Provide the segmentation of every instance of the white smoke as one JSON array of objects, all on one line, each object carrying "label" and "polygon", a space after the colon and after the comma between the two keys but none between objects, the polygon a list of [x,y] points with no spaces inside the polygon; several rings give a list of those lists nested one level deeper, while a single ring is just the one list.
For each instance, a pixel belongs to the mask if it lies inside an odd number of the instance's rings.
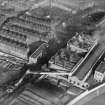
[{"label": "white smoke", "polygon": [[100,31],[95,31],[93,35],[93,38],[98,41],[101,39],[100,36]]},{"label": "white smoke", "polygon": [[105,40],[105,28],[101,29],[99,29],[94,32],[93,34],[93,38],[98,41],[100,41]]}]

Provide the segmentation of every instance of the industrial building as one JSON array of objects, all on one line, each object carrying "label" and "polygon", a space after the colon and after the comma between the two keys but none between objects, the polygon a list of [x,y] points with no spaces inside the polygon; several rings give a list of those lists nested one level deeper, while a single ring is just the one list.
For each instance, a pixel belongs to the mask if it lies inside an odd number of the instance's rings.
[{"label": "industrial building", "polygon": [[[87,1],[69,0],[23,0],[14,0],[10,1],[6,0],[1,3],[0,8],[0,70],[0,105],[62,105],[82,105],[89,100],[105,92],[105,71],[104,67],[105,63],[102,59],[105,54],[105,41],[103,33],[105,26],[105,8],[103,2],[103,6],[98,5],[98,3],[90,2],[91,0]],[[3,9],[1,5],[5,7]],[[102,38],[99,37],[102,36]]]},{"label": "industrial building", "polygon": [[75,36],[71,39],[68,41],[67,46],[66,48],[62,49],[55,54],[51,59],[49,62],[52,64],[53,64],[63,67],[65,70],[65,68],[69,70],[69,72],[72,71],[73,67],[82,59],[84,58],[86,54],[93,45],[94,44],[94,40],[91,40],[93,39],[89,36],[82,33],[80,34],[79,34]]}]

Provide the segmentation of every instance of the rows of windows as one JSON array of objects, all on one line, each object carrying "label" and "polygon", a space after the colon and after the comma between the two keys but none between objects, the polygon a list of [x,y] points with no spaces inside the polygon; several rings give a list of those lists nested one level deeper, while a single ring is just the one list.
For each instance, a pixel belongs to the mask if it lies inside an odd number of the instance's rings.
[{"label": "rows of windows", "polygon": [[13,32],[18,33],[21,35],[26,35],[28,40],[31,40],[28,42],[33,42],[34,39],[36,42],[35,38],[39,39],[37,40],[41,40],[47,42],[48,42],[48,41],[50,38],[48,32],[49,34],[50,29],[51,28],[42,24],[36,24],[32,22],[22,19],[16,18],[17,17],[13,17],[8,19],[7,20],[3,26],[2,28],[5,29],[9,30]]},{"label": "rows of windows", "polygon": [[23,48],[27,48],[27,45],[23,43],[21,43],[17,41],[11,39],[5,38],[7,37],[0,36],[0,42],[2,42],[8,44],[6,45],[11,44],[11,46],[22,48],[25,49]]},{"label": "rows of windows", "polygon": [[1,56],[3,55],[0,55],[0,59],[3,60],[9,61],[9,62],[20,65],[24,65],[25,61],[19,58],[15,57],[11,55],[5,54],[7,55]]},{"label": "rows of windows", "polygon": [[8,50],[8,53],[12,53],[13,55],[18,56],[22,58],[25,58],[26,60],[27,52],[27,45],[22,43],[16,42],[18,41],[11,40],[7,38],[0,36],[0,49],[2,49],[2,50],[7,52]]},{"label": "rows of windows", "polygon": [[46,26],[50,26],[51,20],[51,19],[44,18],[37,16],[33,16],[25,14],[19,17],[22,19],[26,19],[24,20],[30,21],[37,24],[42,24]]},{"label": "rows of windows", "polygon": [[[43,19],[34,17],[24,15],[19,17],[16,17],[8,18],[6,21],[3,25],[2,29],[0,31],[0,37],[1,49],[7,50],[7,49],[12,51],[9,52],[15,52],[20,54],[18,55],[25,55],[27,52],[27,40],[32,40],[33,43],[34,36],[36,39],[36,35],[38,39],[39,37],[39,40],[46,40],[46,38],[48,42],[47,34],[46,36],[47,33],[50,29],[49,25],[47,25],[49,24],[49,20],[43,20]],[[35,23],[35,19],[39,19],[38,23],[37,20]],[[47,23],[45,22],[48,22],[48,24]],[[31,37],[32,35],[32,39]]]},{"label": "rows of windows", "polygon": [[30,36],[35,37],[46,36],[46,34],[45,33],[41,33],[37,31],[27,28],[20,26],[12,24],[7,24],[2,28],[7,29],[8,29],[8,30],[16,32],[20,34],[21,35],[26,35],[28,37],[32,37]]},{"label": "rows of windows", "polygon": [[8,22],[13,24],[21,26],[27,28],[32,29],[36,31],[43,32],[49,32],[50,31],[50,27],[46,26],[42,24],[37,24],[26,20],[13,17],[13,18],[8,19]]},{"label": "rows of windows", "polygon": [[26,35],[20,34],[16,32],[11,31],[7,29],[1,29],[0,32],[0,36],[7,37],[5,38],[11,39],[17,41],[21,43],[25,43],[24,44],[26,43],[26,39],[27,39]]},{"label": "rows of windows", "polygon": [[16,70],[20,68],[22,68],[18,66],[20,65],[17,65],[8,61],[1,59],[0,60],[0,66],[7,69],[8,70]]}]

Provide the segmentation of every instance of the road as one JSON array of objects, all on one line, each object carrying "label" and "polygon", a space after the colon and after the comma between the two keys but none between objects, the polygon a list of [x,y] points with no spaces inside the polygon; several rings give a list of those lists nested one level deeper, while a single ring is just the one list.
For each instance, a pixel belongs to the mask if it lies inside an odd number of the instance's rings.
[{"label": "road", "polygon": [[92,100],[88,102],[85,104],[83,105],[105,105],[105,93],[103,94],[99,96],[98,96]]}]

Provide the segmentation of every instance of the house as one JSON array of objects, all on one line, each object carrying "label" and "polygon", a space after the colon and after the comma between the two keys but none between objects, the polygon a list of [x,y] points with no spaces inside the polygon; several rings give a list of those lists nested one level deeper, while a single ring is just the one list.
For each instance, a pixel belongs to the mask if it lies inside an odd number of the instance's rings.
[{"label": "house", "polygon": [[105,62],[101,62],[97,68],[96,69],[94,75],[94,79],[99,82],[102,82],[104,80],[105,76]]}]

